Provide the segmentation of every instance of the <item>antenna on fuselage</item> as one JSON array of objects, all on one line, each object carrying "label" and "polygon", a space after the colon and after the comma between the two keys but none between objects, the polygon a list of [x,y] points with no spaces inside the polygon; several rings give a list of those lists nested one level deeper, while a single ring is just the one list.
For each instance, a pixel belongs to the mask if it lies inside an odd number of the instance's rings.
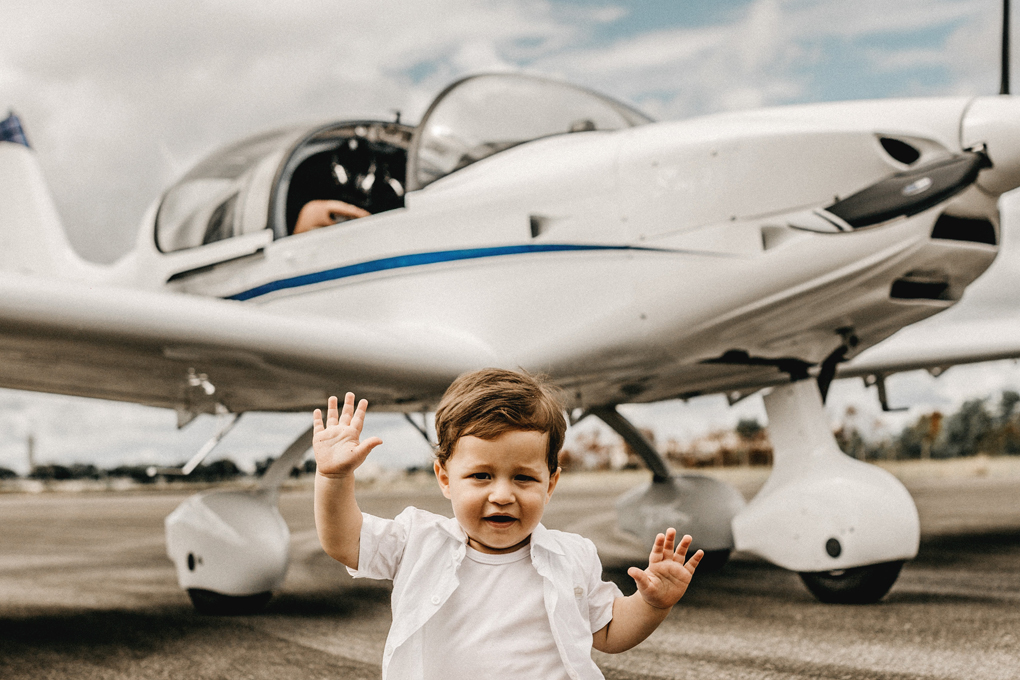
[{"label": "antenna on fuselage", "polygon": [[1004,95],[1009,95],[1009,61],[1010,51],[1009,47],[1010,27],[1010,5],[1009,0],[1003,0],[1003,22],[1002,33],[1001,56],[1001,77],[1000,90],[999,94]]}]

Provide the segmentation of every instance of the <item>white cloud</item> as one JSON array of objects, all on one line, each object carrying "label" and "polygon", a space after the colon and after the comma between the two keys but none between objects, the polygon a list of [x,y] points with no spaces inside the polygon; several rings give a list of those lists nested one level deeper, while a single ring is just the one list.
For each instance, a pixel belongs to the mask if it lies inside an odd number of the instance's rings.
[{"label": "white cloud", "polygon": [[923,49],[901,50],[894,52],[890,52],[886,50],[870,49],[865,50],[863,55],[866,60],[870,62],[871,68],[874,72],[887,72],[920,67],[942,67],[951,64],[950,57],[944,50],[932,49]]},{"label": "white cloud", "polygon": [[802,36],[813,35],[820,37],[834,36],[844,39],[852,39],[919,31],[974,18],[991,9],[998,16],[997,8],[979,0],[899,0],[893,3],[886,0],[858,0],[852,3],[840,2],[819,2],[812,0],[786,0],[781,3],[784,10],[784,23],[790,26],[793,31]]}]

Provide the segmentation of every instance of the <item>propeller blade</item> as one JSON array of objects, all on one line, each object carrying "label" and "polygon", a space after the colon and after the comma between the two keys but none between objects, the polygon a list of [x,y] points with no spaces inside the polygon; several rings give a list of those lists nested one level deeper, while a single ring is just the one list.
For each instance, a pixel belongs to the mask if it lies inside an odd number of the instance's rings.
[{"label": "propeller blade", "polygon": [[1010,5],[1009,0],[1003,0],[1003,20],[1002,39],[1001,62],[1001,77],[1000,90],[999,94],[1005,95],[1009,95],[1009,56],[1010,48],[1009,44],[1010,30]]}]

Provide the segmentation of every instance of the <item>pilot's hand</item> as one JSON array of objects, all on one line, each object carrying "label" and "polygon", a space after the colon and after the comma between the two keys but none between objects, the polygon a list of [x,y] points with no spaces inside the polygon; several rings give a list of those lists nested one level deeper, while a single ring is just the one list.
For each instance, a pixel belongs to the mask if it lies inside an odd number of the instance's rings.
[{"label": "pilot's hand", "polygon": [[338,412],[338,401],[336,397],[329,397],[326,421],[323,424],[321,411],[316,408],[313,414],[313,446],[318,473],[328,477],[341,478],[352,474],[356,468],[360,466],[372,449],[383,442],[379,437],[373,437],[361,443],[360,437],[368,404],[367,400],[362,399],[355,410],[354,404],[355,398],[353,393],[347,392],[342,412]]},{"label": "pilot's hand", "polygon": [[298,216],[293,233],[297,234],[306,232],[318,228],[331,225],[340,221],[370,216],[369,212],[359,207],[341,201],[320,199],[310,201],[303,206]]},{"label": "pilot's hand", "polygon": [[700,550],[685,563],[686,552],[692,540],[691,536],[685,535],[674,550],[676,530],[670,527],[665,534],[658,534],[649,557],[649,567],[644,570],[632,566],[627,572],[635,581],[639,592],[644,601],[651,606],[660,609],[667,609],[673,606],[685,593],[693,576],[694,572],[704,553]]}]

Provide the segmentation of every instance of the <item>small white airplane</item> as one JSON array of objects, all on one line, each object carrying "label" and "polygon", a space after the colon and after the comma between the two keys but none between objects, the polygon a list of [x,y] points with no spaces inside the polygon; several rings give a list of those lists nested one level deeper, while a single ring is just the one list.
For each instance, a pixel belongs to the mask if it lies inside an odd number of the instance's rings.
[{"label": "small white airplane", "polygon": [[[579,87],[523,74],[466,77],[442,91],[416,127],[374,119],[274,131],[238,142],[204,159],[151,205],[133,251],[111,267],[84,263],[69,246],[32,150],[22,143],[0,142],[0,386],[127,401],[176,409],[182,426],[197,414],[310,410],[351,389],[378,409],[411,413],[430,410],[457,374],[488,365],[548,373],[564,390],[575,418],[594,413],[622,435],[650,466],[655,479],[619,500],[619,525],[644,540],[671,524],[721,564],[732,549],[749,551],[800,574],[810,590],[825,602],[872,602],[882,598],[919,545],[919,523],[913,500],[895,477],[841,454],[827,426],[822,400],[833,378],[863,376],[879,382],[890,372],[1020,355],[1015,324],[963,339],[936,337],[889,354],[880,343],[898,330],[952,306],[995,258],[1000,240],[998,197],[1020,185],[1020,99],[1004,96],[849,102],[746,111],[659,124],[621,103]],[[257,490],[201,493],[184,502],[166,520],[168,553],[195,605],[205,611],[249,610],[262,605],[285,578],[289,533],[275,505],[278,486],[311,445],[304,431],[267,472]],[[729,485],[700,475],[674,475],[658,452],[615,408],[617,404],[721,393],[737,399],[763,389],[776,461],[768,483],[749,504]],[[371,215],[294,234],[301,207],[325,198],[360,207]]]}]

